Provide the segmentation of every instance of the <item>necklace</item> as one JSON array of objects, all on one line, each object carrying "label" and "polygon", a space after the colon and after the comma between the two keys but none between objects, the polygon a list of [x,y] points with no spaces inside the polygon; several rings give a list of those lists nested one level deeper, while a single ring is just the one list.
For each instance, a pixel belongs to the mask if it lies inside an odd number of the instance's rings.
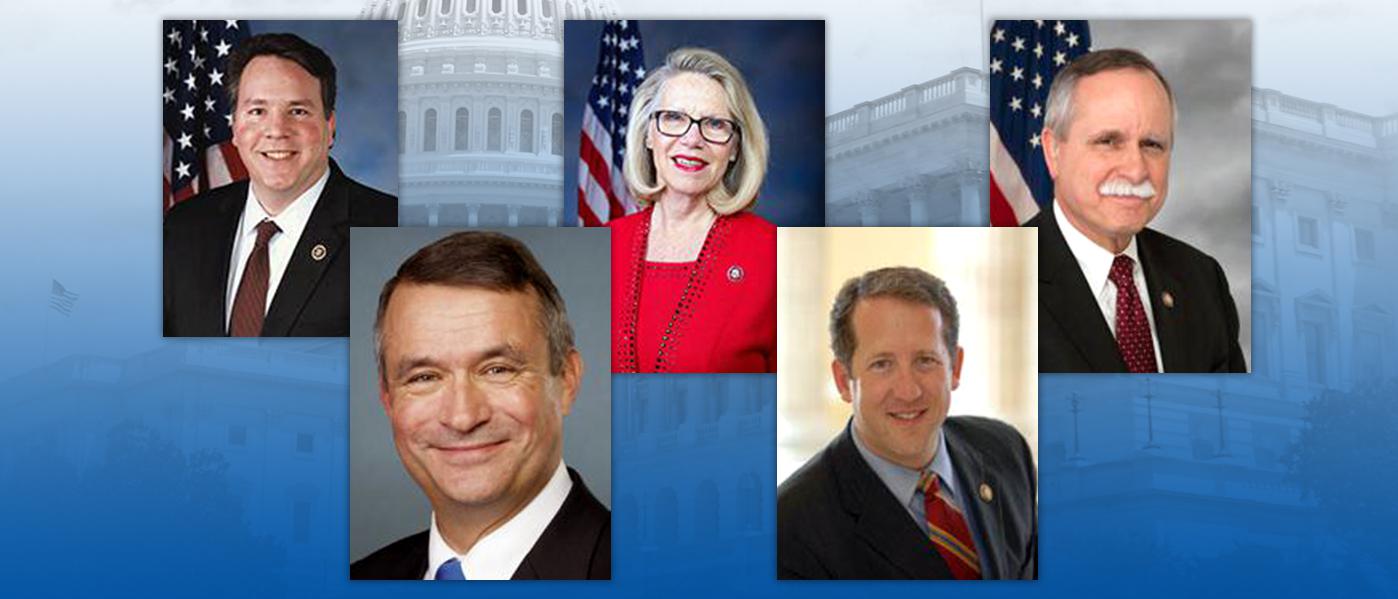
[{"label": "necklace", "polygon": [[[668,370],[675,350],[682,338],[681,333],[703,295],[709,279],[708,272],[725,239],[729,221],[726,216],[719,216],[709,229],[697,258],[690,269],[685,286],[662,334],[654,364],[654,372],[664,372]],[[637,348],[637,333],[650,227],[651,215],[645,215],[632,243],[632,275],[629,287],[621,339],[621,373],[639,373],[640,359]]]}]

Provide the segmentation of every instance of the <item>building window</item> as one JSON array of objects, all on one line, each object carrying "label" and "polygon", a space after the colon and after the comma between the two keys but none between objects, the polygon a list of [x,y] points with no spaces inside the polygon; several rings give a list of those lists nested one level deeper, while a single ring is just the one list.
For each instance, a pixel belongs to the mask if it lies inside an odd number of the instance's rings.
[{"label": "building window", "polygon": [[417,7],[416,13],[417,17],[421,18],[425,16],[427,12],[428,4],[430,0],[419,0]]},{"label": "building window", "polygon": [[1355,228],[1355,252],[1357,260],[1365,262],[1371,262],[1375,260],[1376,253],[1374,233],[1370,230],[1361,228]]},{"label": "building window", "polygon": [[406,113],[399,110],[397,123],[398,131],[398,146],[399,154],[403,154],[405,152],[406,144]]},{"label": "building window", "polygon": [[551,150],[553,155],[562,156],[564,135],[563,128],[563,118],[561,113],[555,113],[551,120]]},{"label": "building window", "polygon": [[441,0],[441,4],[439,13],[442,15],[448,15],[450,12],[452,4],[452,0]]},{"label": "building window", "polygon": [[529,9],[529,0],[517,0],[517,13],[520,15],[528,15]]},{"label": "building window", "polygon": [[738,490],[738,519],[741,530],[753,532],[760,530],[762,523],[762,492],[756,476],[751,473],[746,473],[739,479]]},{"label": "building window", "polygon": [[231,425],[228,430],[228,445],[241,447],[246,446],[247,438],[247,428],[243,425]]},{"label": "building window", "polygon": [[1315,251],[1319,251],[1320,247],[1319,232],[1319,224],[1316,219],[1303,216],[1298,217],[1298,226],[1297,237],[1299,246],[1305,249],[1309,249]]},{"label": "building window", "polygon": [[496,14],[503,12],[503,0],[491,0],[491,11]]},{"label": "building window", "polygon": [[454,149],[458,151],[467,151],[469,148],[469,113],[468,108],[457,108],[455,120],[455,132]]},{"label": "building window", "polygon": [[678,537],[678,503],[676,493],[671,488],[662,488],[656,498],[652,531],[654,535],[654,542],[659,545],[673,546]]},{"label": "building window", "polygon": [[293,540],[297,543],[307,543],[310,539],[310,534],[311,506],[309,501],[297,500],[293,505],[292,521],[293,533]]},{"label": "building window", "polygon": [[519,131],[519,151],[527,153],[534,153],[533,135],[534,125],[534,117],[533,112],[529,110],[525,110],[520,114]]},{"label": "building window", "polygon": [[553,14],[553,4],[554,0],[543,0],[541,7],[541,13],[544,18],[552,18]]},{"label": "building window", "polygon": [[403,20],[407,7],[407,2],[406,0],[400,4],[397,14],[397,19],[395,20],[401,21]]},{"label": "building window", "polygon": [[700,483],[695,496],[695,519],[697,536],[710,539],[715,538],[718,534],[720,525],[719,508],[719,498],[716,484],[709,480],[705,480]]},{"label": "building window", "polygon": [[499,108],[491,108],[488,113],[487,151],[502,151],[502,114]]},{"label": "building window", "polygon": [[310,433],[298,433],[297,437],[296,450],[299,453],[309,454],[314,452],[314,435]]},{"label": "building window", "polygon": [[424,152],[431,152],[436,151],[437,147],[436,140],[437,114],[436,109],[429,109],[424,113],[423,126],[423,139],[422,148]]}]

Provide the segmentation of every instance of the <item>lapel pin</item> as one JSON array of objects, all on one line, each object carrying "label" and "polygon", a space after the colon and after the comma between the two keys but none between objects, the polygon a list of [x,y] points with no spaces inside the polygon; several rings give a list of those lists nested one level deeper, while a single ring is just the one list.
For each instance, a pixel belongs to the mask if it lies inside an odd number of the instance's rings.
[{"label": "lapel pin", "polygon": [[1167,291],[1162,293],[1162,302],[1164,306],[1168,309],[1173,308],[1175,303],[1173,295]]},{"label": "lapel pin", "polygon": [[732,265],[727,270],[726,276],[730,282],[736,283],[742,280],[744,276],[744,271],[742,267],[738,265]]},{"label": "lapel pin", "polygon": [[312,259],[318,262],[322,260],[326,257],[328,251],[326,246],[323,244],[317,243],[311,250],[310,254]]},{"label": "lapel pin", "polygon": [[993,489],[986,483],[981,483],[979,487],[979,496],[983,502],[989,503],[993,501],[994,495]]}]

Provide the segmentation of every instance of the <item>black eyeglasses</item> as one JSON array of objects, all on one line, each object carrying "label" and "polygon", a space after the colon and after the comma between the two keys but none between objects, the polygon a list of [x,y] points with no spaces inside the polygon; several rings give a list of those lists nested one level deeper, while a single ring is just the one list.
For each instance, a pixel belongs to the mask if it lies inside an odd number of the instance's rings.
[{"label": "black eyeglasses", "polygon": [[694,118],[682,112],[670,110],[658,110],[653,115],[658,132],[669,137],[680,137],[686,134],[694,125],[698,123],[701,136],[707,141],[717,144],[727,144],[739,130],[738,124],[732,120],[716,117]]}]

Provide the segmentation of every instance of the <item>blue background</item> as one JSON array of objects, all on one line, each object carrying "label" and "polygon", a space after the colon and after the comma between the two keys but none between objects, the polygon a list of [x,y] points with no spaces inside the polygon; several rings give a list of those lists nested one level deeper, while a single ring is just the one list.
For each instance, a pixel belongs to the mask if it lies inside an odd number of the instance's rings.
[{"label": "blue background", "polygon": [[[1041,379],[1041,581],[1024,584],[901,583],[779,584],[774,579],[774,384],[771,376],[616,376],[613,381],[614,581],[607,583],[491,584],[491,596],[847,596],[939,592],[945,585],[966,596],[1388,596],[1398,584],[1398,411],[1391,320],[1398,310],[1395,220],[1377,206],[1393,202],[1398,166],[1392,134],[1372,153],[1339,143],[1289,143],[1267,123],[1255,123],[1254,184],[1254,295],[1279,297],[1277,313],[1254,302],[1254,347],[1272,347],[1253,375],[1236,377],[1144,377],[1046,376]],[[7,136],[0,168],[6,218],[0,219],[0,409],[0,595],[362,596],[443,594],[442,586],[348,582],[347,341],[161,340],[159,334],[158,20],[167,15],[137,3],[94,9],[82,18],[44,13],[42,5],[18,4],[1,27],[0,60],[9,81],[0,123]],[[1327,39],[1272,39],[1260,24],[1257,59],[1304,44],[1330,68],[1380,77],[1367,93],[1392,99],[1398,94],[1365,57],[1327,51]],[[1390,322],[1377,354],[1339,341],[1352,320],[1377,316]],[[1295,252],[1295,211],[1323,220],[1331,254]],[[1378,258],[1365,265],[1350,258],[1343,234],[1357,223],[1373,228]],[[79,296],[70,316],[48,308],[54,279]],[[1345,37],[1385,40],[1391,21],[1371,19]],[[1333,337],[1317,336],[1306,326],[1316,306],[1331,317]],[[1326,376],[1313,378],[1314,355],[1332,355]],[[1277,102],[1277,111],[1309,112],[1295,101]],[[1259,78],[1258,86],[1291,89],[1287,83]],[[968,32],[966,43],[983,44],[983,33]],[[344,3],[337,11],[349,16],[360,3]]]},{"label": "blue background", "polygon": [[[663,65],[668,52],[686,46],[706,47],[723,55],[743,74],[768,130],[769,166],[764,184],[758,195],[756,212],[779,226],[820,226],[824,224],[824,155],[825,23],[821,21],[643,21],[632,21],[640,28],[648,73]],[[564,47],[565,152],[564,156],[565,224],[577,224],[578,151],[583,109],[596,68],[603,21],[568,21],[565,26]]]}]

